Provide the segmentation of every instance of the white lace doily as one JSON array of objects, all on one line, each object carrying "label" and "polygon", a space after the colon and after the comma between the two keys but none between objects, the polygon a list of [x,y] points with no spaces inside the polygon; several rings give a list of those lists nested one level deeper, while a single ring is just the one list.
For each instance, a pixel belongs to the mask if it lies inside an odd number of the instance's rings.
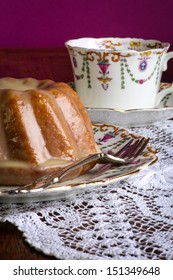
[{"label": "white lace doily", "polygon": [[48,255],[52,255],[58,258],[67,259],[139,259],[173,259],[173,121],[162,121],[146,127],[131,128],[132,131],[150,138],[152,143],[158,150],[159,161],[147,169],[122,181],[90,189],[86,189],[70,197],[56,201],[27,204],[0,204],[0,221],[8,221],[16,225],[23,234],[27,242],[32,246]]}]

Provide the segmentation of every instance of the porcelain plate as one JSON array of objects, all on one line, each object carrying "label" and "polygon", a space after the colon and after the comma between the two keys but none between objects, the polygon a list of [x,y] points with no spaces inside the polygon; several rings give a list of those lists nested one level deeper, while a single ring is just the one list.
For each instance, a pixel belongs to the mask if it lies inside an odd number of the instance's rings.
[{"label": "porcelain plate", "polygon": [[[4,189],[6,191],[11,189],[15,187],[0,186],[0,203],[18,203],[31,202],[53,200],[64,198],[68,196],[87,189],[91,187],[94,192],[94,187],[98,187],[111,182],[116,182],[117,180],[121,180],[138,172],[149,166],[157,161],[157,153],[156,149],[148,144],[148,145],[141,155],[135,161],[135,163],[127,165],[116,167],[109,164],[98,164],[91,170],[84,175],[77,178],[76,179],[55,185],[50,188],[49,189],[39,193],[38,192],[25,194],[11,194],[3,193]],[[95,137],[96,142],[101,150],[105,152],[116,151],[120,149],[131,139],[140,139],[142,136],[132,133],[124,128],[117,126],[109,124],[93,124],[93,129]]]}]

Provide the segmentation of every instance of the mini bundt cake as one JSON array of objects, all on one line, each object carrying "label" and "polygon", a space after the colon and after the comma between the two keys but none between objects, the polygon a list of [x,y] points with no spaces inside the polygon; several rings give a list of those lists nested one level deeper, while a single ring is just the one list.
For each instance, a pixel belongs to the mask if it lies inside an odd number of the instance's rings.
[{"label": "mini bundt cake", "polygon": [[[79,97],[73,89],[65,83],[60,82],[56,83],[50,80],[44,80],[40,81],[30,78],[23,79],[7,78],[1,78],[0,81],[0,185],[22,185],[33,181],[44,174],[48,174],[53,171],[57,171],[71,162],[82,158],[90,154],[97,152],[97,148],[95,142],[90,120],[85,108],[81,102]],[[83,168],[78,169],[72,176],[78,176],[92,167],[92,164],[89,164]]]}]

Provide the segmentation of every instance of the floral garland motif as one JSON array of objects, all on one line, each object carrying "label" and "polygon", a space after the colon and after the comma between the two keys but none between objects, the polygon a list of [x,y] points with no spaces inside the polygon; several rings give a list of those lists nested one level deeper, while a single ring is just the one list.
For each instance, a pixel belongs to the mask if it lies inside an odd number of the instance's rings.
[{"label": "floral garland motif", "polygon": [[[125,68],[127,72],[131,77],[131,81],[136,83],[138,84],[142,84],[146,82],[151,79],[151,78],[154,74],[156,71],[156,79],[155,84],[157,84],[159,76],[159,71],[161,60],[161,56],[159,56],[157,60],[156,64],[153,70],[149,76],[147,78],[143,79],[136,79],[129,66],[126,58],[122,58],[121,61],[120,65],[121,75],[121,89],[125,89]],[[147,65],[145,65],[145,70]]]},{"label": "floral garland motif", "polygon": [[[83,58],[81,70],[81,74],[77,75],[74,70],[74,75],[77,80],[85,78],[84,77],[86,72],[87,78],[88,88],[92,88],[91,84],[90,69],[89,61],[93,61],[96,59],[98,63],[97,64],[99,67],[99,72],[101,76],[96,78],[101,82],[102,87],[105,91],[109,88],[109,83],[112,79],[113,78],[109,77],[109,73],[108,69],[110,65],[109,60],[109,56],[112,62],[116,62],[120,61],[121,57],[125,58],[126,57],[132,56],[132,54],[128,53],[127,54],[123,54],[120,52],[114,52],[108,53],[110,52],[104,52],[88,51],[87,53],[83,53],[80,51],[77,53],[83,57]],[[73,51],[72,58],[74,68],[78,68],[78,65],[75,54]]]},{"label": "floral garland motif", "polygon": [[[88,88],[91,88],[91,84],[90,73],[89,63],[87,57],[83,57],[83,59],[82,70],[81,68],[82,72],[85,73],[86,72],[88,84]],[[84,76],[84,74],[83,74],[82,75],[82,79]]]},{"label": "floral garland motif", "polygon": [[[87,57],[83,56],[82,68],[81,69],[82,74],[78,75],[74,72],[74,75],[77,80],[85,78],[84,77],[85,71],[87,75],[88,88],[91,88],[91,84],[90,73],[89,63]],[[77,61],[75,56],[74,54],[72,58],[74,67],[77,68],[78,66]]]},{"label": "floral garland motif", "polygon": [[[99,74],[100,72],[101,76],[96,78],[101,82],[102,88],[106,91],[108,88],[109,86],[109,82],[113,79],[109,77],[109,73],[108,69],[110,65],[109,61],[108,56],[111,55],[111,61],[114,62],[118,62],[121,58],[122,57],[128,57],[132,55],[128,53],[129,54],[124,55],[119,52],[114,52],[108,53],[104,52],[103,51],[102,56],[100,52],[99,53],[95,53],[97,54],[99,58],[97,59],[99,68]],[[89,52],[88,54],[92,57],[88,56],[89,59],[93,58],[93,52]]]}]

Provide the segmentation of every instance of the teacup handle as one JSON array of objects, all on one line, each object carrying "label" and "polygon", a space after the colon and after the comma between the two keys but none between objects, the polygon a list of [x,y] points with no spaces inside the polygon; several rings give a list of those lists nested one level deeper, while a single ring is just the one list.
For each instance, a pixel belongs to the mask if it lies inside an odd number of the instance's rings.
[{"label": "teacup handle", "polygon": [[[172,83],[171,87],[161,90],[157,95],[155,103],[155,107],[158,106],[161,101],[167,94],[172,93],[173,93],[173,85]],[[163,59],[161,69],[162,71],[166,71],[167,70],[167,66],[168,62],[172,57],[173,59],[173,52],[170,52],[166,54]]]},{"label": "teacup handle", "polygon": [[161,69],[162,71],[166,71],[167,69],[167,64],[170,59],[173,58],[173,51],[171,52],[169,52],[163,57]]}]

